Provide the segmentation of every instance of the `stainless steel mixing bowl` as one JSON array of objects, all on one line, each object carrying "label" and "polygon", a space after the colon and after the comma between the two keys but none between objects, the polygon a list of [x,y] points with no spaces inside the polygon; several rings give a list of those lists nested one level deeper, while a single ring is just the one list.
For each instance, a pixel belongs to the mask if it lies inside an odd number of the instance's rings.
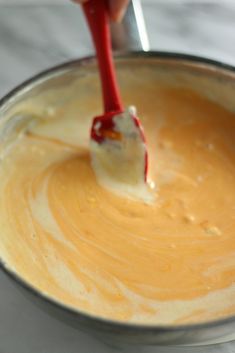
[{"label": "stainless steel mixing bowl", "polygon": [[[140,344],[176,345],[205,344],[231,340],[235,331],[235,316],[211,322],[183,325],[146,325],[117,322],[97,317],[68,306],[61,302],[47,296],[38,289],[34,288],[21,277],[20,273],[14,273],[2,259],[0,268],[9,276],[13,283],[38,305],[48,312],[71,325],[80,329],[87,331],[108,341],[115,342],[123,342]],[[160,80],[175,87],[190,88],[211,99],[217,101],[228,109],[235,111],[235,68],[213,61],[201,58],[178,54],[155,52],[136,52],[116,57],[116,63],[119,73],[128,65],[129,69],[133,71],[133,75],[138,75],[138,67],[146,65],[153,67]],[[80,87],[82,91],[82,78],[86,73],[93,72],[98,77],[96,63],[93,58],[85,58],[80,60],[66,63],[43,72],[17,87],[0,101],[0,145],[9,138],[14,138],[14,131],[16,127],[18,131],[27,123],[28,119],[20,119],[16,113],[18,105],[30,98],[32,102],[36,101],[40,95],[52,89],[58,90],[58,101],[63,105],[63,90],[76,80],[81,83]]]}]

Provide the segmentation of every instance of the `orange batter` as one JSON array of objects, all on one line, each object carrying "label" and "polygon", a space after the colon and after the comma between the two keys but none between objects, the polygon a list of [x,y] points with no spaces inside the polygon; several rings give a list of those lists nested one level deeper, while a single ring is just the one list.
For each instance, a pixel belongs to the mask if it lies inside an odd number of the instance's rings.
[{"label": "orange batter", "polygon": [[[77,123],[75,114],[70,118],[66,116],[66,110],[61,110],[52,122],[40,122],[22,136],[5,152],[0,171],[0,214],[1,254],[10,266],[37,288],[60,301],[97,315],[125,321],[152,323],[179,323],[210,320],[235,312],[235,236],[235,115],[218,105],[188,90],[159,86],[145,91],[143,96],[137,93],[135,103],[140,106],[151,158],[151,177],[156,185],[154,203],[148,203],[121,197],[98,185],[91,168],[87,143],[88,129],[93,113],[75,129]],[[75,145],[74,140],[76,129],[80,132]],[[151,105],[147,104],[145,97],[153,100]]]}]

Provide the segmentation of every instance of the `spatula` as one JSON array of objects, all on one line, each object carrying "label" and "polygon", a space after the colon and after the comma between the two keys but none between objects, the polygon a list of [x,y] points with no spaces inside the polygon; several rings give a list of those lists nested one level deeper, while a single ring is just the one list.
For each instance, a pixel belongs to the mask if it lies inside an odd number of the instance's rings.
[{"label": "spatula", "polygon": [[91,157],[94,170],[99,179],[101,178],[109,183],[115,182],[133,186],[147,182],[148,160],[146,142],[142,125],[136,115],[136,111],[134,107],[125,110],[122,103],[116,77],[112,54],[109,24],[107,0],[89,0],[82,5],[90,30],[96,50],[102,87],[104,111],[103,115],[94,118],[91,129]]}]

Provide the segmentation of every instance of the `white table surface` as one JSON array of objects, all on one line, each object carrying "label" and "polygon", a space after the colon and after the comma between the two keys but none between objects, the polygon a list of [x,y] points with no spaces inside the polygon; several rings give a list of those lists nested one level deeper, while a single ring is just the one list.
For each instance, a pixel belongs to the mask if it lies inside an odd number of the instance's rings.
[{"label": "white table surface", "polygon": [[[70,3],[66,0],[0,0],[0,97],[22,81],[42,70],[65,61],[92,53],[91,45],[79,7]],[[114,349],[83,333],[77,331],[52,318],[32,304],[19,293],[4,274],[0,272],[0,353],[110,353],[114,352],[133,353],[184,353],[235,352],[235,342],[211,347],[184,348],[154,347],[123,347],[119,349]],[[174,51],[194,54],[220,60],[235,65],[235,0],[215,2],[195,1],[188,1],[183,4],[179,1],[166,1],[144,0],[144,10],[150,39],[151,49]]]}]

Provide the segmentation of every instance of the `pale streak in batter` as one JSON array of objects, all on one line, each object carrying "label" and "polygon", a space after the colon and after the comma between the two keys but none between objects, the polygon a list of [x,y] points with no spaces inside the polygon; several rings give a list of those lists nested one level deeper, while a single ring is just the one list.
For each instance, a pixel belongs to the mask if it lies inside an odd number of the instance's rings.
[{"label": "pale streak in batter", "polygon": [[[88,129],[93,113],[80,121],[73,110],[54,111],[56,117],[49,122],[44,121],[34,126],[33,130],[22,136],[6,151],[0,168],[0,250],[2,258],[25,279],[44,292],[60,301],[96,315],[124,321],[165,324],[204,321],[235,313],[235,288],[234,284],[235,272],[235,152],[234,148],[235,128],[235,115],[216,104],[198,96],[194,92],[160,87],[145,93],[145,97],[152,97],[152,105],[146,104],[143,95],[138,95],[137,104],[143,108],[143,122],[146,133],[151,161],[151,177],[158,187],[153,204],[122,198],[103,188],[96,181],[90,163],[88,147]],[[76,123],[78,128],[77,141],[75,131]]]}]

